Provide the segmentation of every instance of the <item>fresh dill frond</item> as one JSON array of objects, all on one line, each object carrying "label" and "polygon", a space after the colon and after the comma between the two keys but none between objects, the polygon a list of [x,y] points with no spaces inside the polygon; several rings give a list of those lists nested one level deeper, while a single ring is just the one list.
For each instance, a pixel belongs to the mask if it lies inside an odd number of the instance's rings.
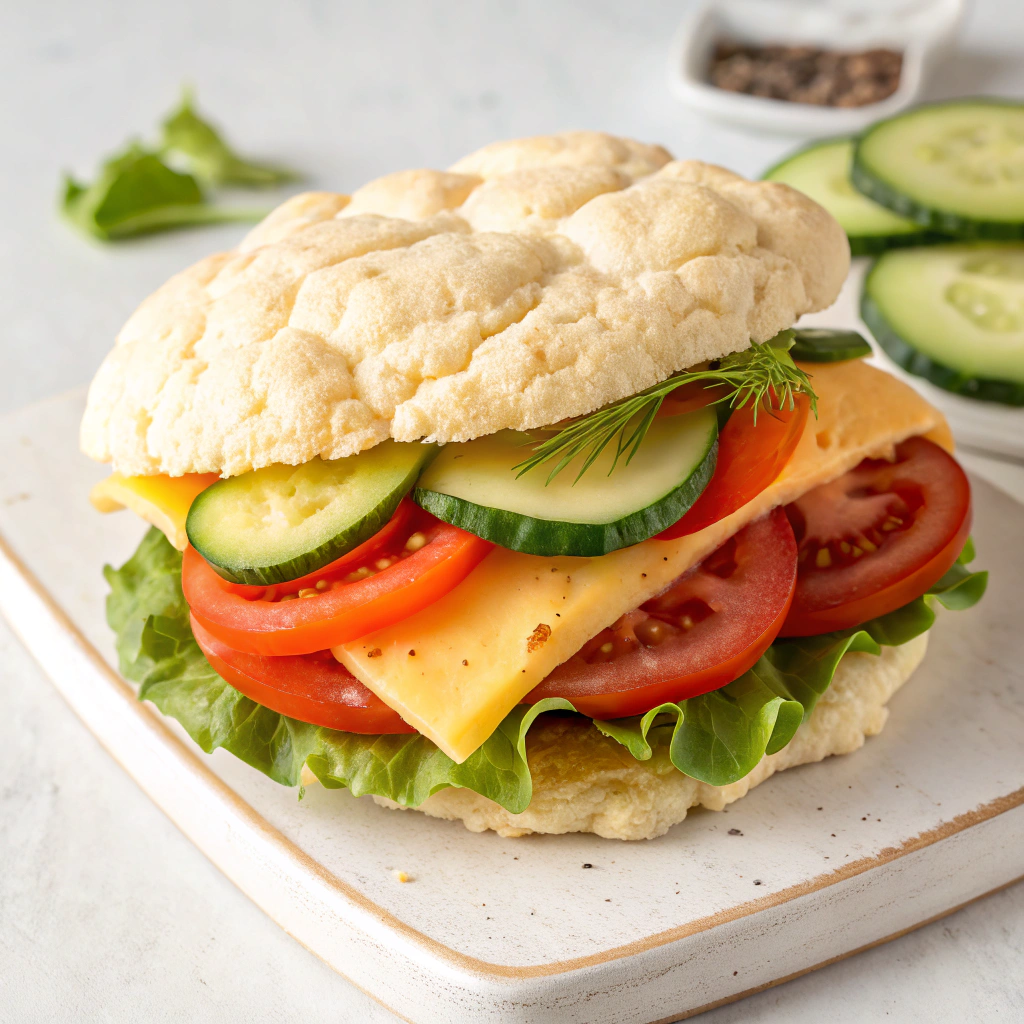
[{"label": "fresh dill frond", "polygon": [[585,456],[575,481],[580,479],[609,445],[616,445],[609,476],[624,457],[627,465],[639,449],[666,397],[682,385],[705,381],[708,388],[724,386],[730,389],[712,403],[727,402],[734,411],[754,402],[754,423],[761,408],[768,413],[794,407],[796,392],[808,395],[812,411],[816,413],[816,396],[805,373],[794,364],[788,353],[794,338],[789,330],[763,343],[752,342],[750,348],[717,361],[712,368],[696,371],[683,371],[647,389],[573,421],[547,439],[534,443],[532,456],[513,467],[519,477],[542,465],[555,461],[546,482],[550,482],[578,457]]}]

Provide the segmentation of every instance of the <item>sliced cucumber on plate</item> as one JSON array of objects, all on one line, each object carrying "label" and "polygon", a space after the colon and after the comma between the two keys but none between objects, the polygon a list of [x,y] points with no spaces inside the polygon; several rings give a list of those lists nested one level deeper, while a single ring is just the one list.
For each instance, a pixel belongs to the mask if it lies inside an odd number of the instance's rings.
[{"label": "sliced cucumber on plate", "polygon": [[681,415],[656,418],[631,462],[621,458],[613,472],[614,441],[577,482],[582,456],[548,482],[550,467],[544,464],[518,477],[514,468],[528,458],[531,435],[508,431],[445,447],[419,479],[412,499],[439,518],[497,544],[516,551],[548,556],[565,555],[598,556],[648,539],[677,521],[706,487],[714,471],[717,454],[717,416],[713,407]]},{"label": "sliced cucumber on plate", "polygon": [[991,99],[972,99],[922,106],[881,121],[866,130],[856,143],[851,170],[852,184],[868,198],[925,229],[966,238],[1014,239],[1024,237],[1024,103]]},{"label": "sliced cucumber on plate", "polygon": [[879,257],[865,281],[861,304],[861,315],[887,354],[904,369],[947,390],[975,398],[1019,406],[1024,404],[1024,244],[955,243],[919,249],[894,251]]},{"label": "sliced cucumber on plate", "polygon": [[333,461],[317,459],[300,466],[275,465],[217,482],[200,494],[191,505],[185,525],[190,543],[223,578],[239,584],[266,585],[289,581],[319,570],[374,535],[388,521],[426,463],[437,451],[435,446],[387,440],[362,453]]},{"label": "sliced cucumber on plate", "polygon": [[842,138],[819,142],[795,153],[770,169],[763,175],[763,179],[784,183],[807,195],[831,213],[847,233],[853,255],[875,254],[892,247],[920,244],[929,240],[929,234],[913,221],[894,213],[858,192],[850,182],[850,170],[855,140]]}]

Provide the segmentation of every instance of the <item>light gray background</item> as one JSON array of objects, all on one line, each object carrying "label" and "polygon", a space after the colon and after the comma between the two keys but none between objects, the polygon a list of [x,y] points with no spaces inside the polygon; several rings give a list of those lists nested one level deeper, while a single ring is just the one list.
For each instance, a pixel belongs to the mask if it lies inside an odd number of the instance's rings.
[{"label": "light gray background", "polygon": [[[203,229],[102,248],[71,233],[53,214],[61,169],[91,174],[98,159],[134,134],[149,135],[185,80],[196,84],[201,107],[223,122],[242,151],[291,163],[307,172],[309,186],[346,191],[383,172],[414,166],[442,167],[492,139],[572,128],[598,128],[664,143],[678,156],[702,157],[754,176],[794,145],[792,140],[754,136],[704,122],[678,106],[667,90],[667,45],[687,3],[562,2],[268,2],[34,2],[0,1],[0,311],[0,413],[87,382],[132,307],[173,272],[239,237],[238,227]],[[0,1021],[395,1021],[272,925],[183,838],[79,724],[11,635],[0,623]],[[701,1018],[712,1024],[743,1021],[1015,1021],[1024,1019],[1024,888],[1016,886],[901,940]],[[942,68],[929,94],[1024,94],[1024,6],[1017,0],[978,0],[956,56]]]}]

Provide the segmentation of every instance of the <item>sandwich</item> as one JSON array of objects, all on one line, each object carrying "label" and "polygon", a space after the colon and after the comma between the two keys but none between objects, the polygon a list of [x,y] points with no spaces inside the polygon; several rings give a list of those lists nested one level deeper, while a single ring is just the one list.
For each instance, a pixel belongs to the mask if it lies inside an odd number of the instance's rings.
[{"label": "sandwich", "polygon": [[402,171],[345,194],[310,192],[284,202],[231,251],[211,256],[170,279],[129,318],[93,381],[80,433],[83,452],[113,468],[90,494],[99,511],[129,508],[152,526],[127,564],[104,569],[121,673],[207,752],[220,746],[284,786],[320,785],[509,836],[587,831],[624,840],[660,836],[698,805],[719,810],[779,770],[854,750],[884,726],[887,701],[920,664],[938,606],[964,610],[982,597],[986,574],[970,571],[971,492],[942,415],[903,383],[863,362],[870,349],[856,333],[798,327],[799,317],[832,304],[849,269],[849,244],[838,222],[801,192],[601,133],[578,132],[491,144],[444,171]]}]

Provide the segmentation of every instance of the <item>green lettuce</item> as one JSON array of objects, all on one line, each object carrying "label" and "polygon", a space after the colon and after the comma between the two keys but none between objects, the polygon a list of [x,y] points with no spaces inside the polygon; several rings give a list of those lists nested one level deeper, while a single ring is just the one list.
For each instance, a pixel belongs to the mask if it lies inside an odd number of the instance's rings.
[{"label": "green lettuce", "polygon": [[203,224],[261,220],[270,210],[223,205],[209,201],[200,185],[264,188],[296,179],[295,173],[289,170],[245,160],[232,150],[214,128],[196,113],[190,91],[186,90],[178,108],[163,121],[161,145],[149,148],[133,141],[123,151],[106,158],[93,182],[87,184],[65,175],[59,203],[66,220],[82,232],[105,241],[113,241],[153,232]]},{"label": "green lettuce", "polygon": [[86,185],[65,175],[60,209],[68,221],[85,233],[106,241],[115,240],[157,231],[192,225],[260,219],[267,212],[211,205],[205,201],[198,184],[192,175],[175,170],[166,164],[160,155],[133,143],[122,153],[109,158],[102,166],[96,180]]},{"label": "green lettuce", "polygon": [[[306,764],[326,788],[348,787],[354,795],[376,794],[415,807],[436,791],[451,786],[469,788],[517,814],[526,809],[532,797],[532,781],[526,757],[526,735],[536,718],[545,712],[576,713],[570,702],[556,698],[514,708],[488,740],[460,765],[419,734],[370,736],[336,731],[304,723],[275,712],[242,695],[214,672],[193,638],[180,582],[181,556],[154,527],[123,567],[103,569],[111,591],[107,600],[107,619],[115,634],[120,673],[139,684],[139,699],[152,701],[161,712],[177,720],[206,753],[221,747],[281,784],[296,786]],[[776,642],[749,672],[720,690],[676,704],[665,704],[640,717],[593,723],[601,732],[623,744],[637,760],[649,759],[657,743],[667,743],[672,764],[685,773],[714,785],[728,784],[748,774],[764,754],[784,748],[831,682],[840,659],[851,650],[879,654],[882,645],[902,644],[926,631],[934,623],[936,603],[955,610],[972,606],[984,592],[987,573],[971,573],[960,562],[921,599],[852,631]],[[974,554],[965,548],[964,562]]]}]

